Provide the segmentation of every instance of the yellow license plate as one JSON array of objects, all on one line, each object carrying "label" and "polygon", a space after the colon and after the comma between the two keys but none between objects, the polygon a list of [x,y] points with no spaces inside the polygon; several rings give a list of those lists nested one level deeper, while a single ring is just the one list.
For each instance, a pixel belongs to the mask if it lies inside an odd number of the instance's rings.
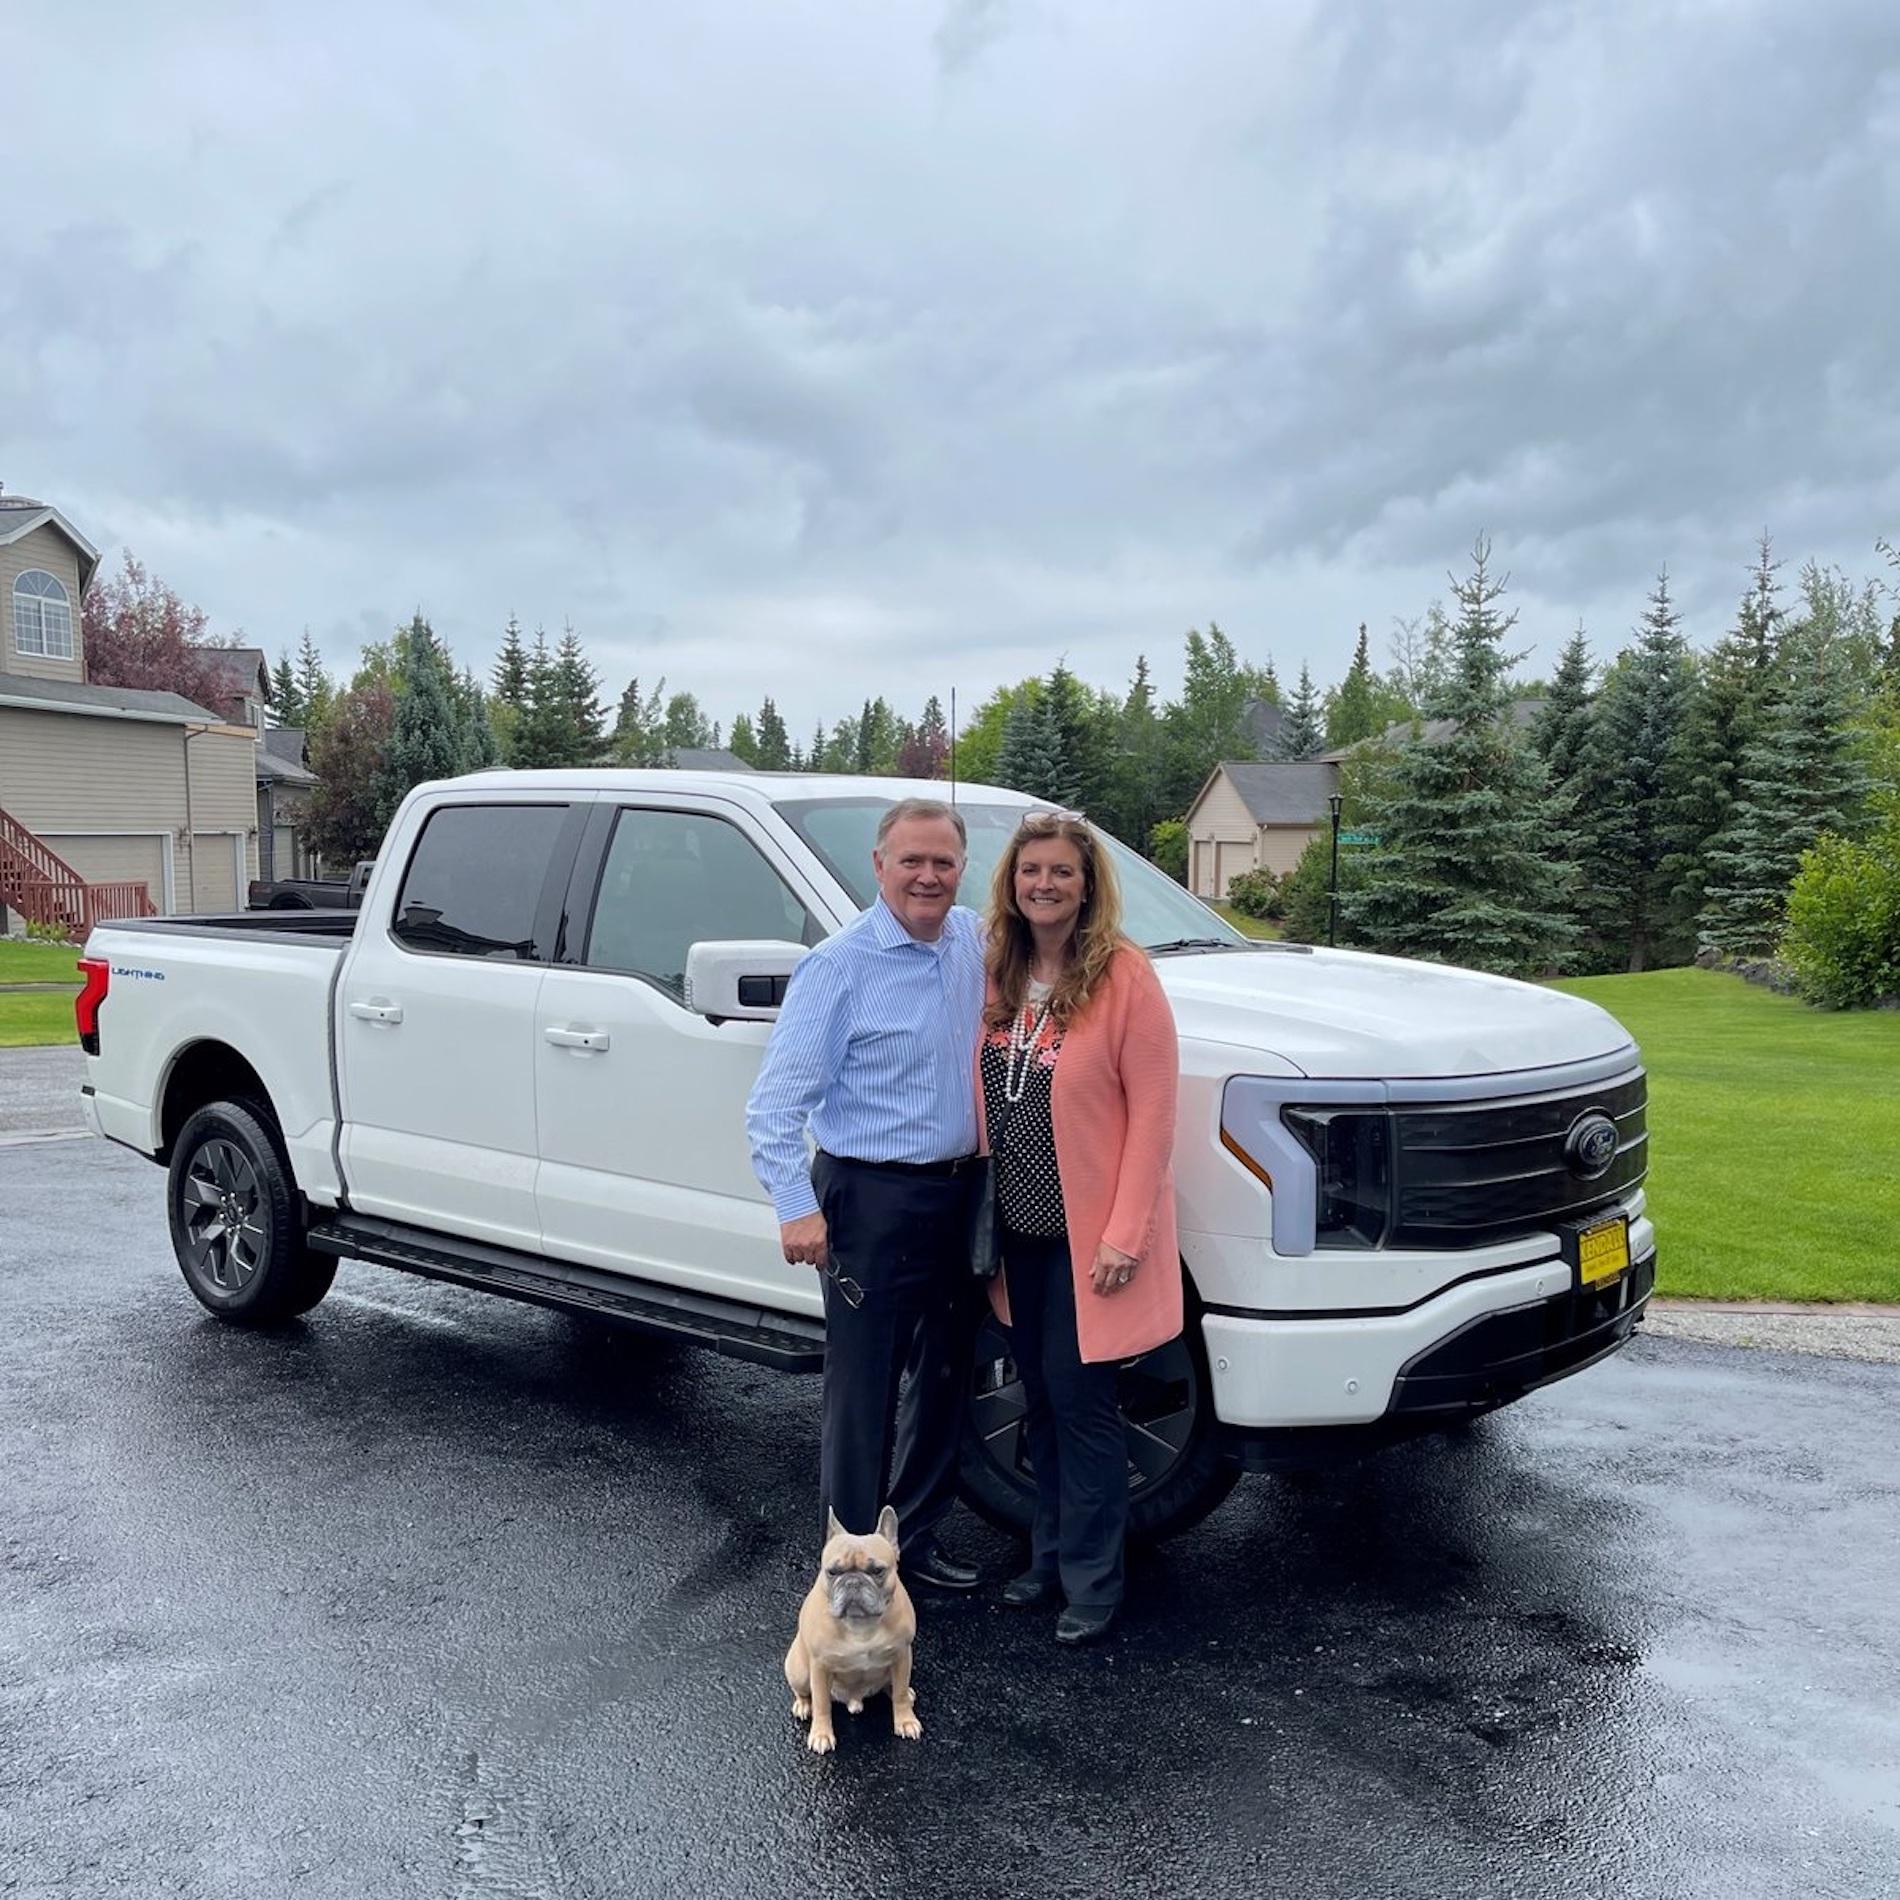
[{"label": "yellow license plate", "polygon": [[1626,1271],[1630,1265],[1627,1217],[1618,1216],[1583,1230],[1578,1237],[1579,1278],[1584,1286],[1593,1286],[1612,1281]]}]

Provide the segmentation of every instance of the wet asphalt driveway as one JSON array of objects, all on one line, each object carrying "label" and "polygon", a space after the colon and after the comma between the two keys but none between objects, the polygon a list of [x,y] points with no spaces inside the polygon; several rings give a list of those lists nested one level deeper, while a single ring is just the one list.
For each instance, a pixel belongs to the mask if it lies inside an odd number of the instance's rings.
[{"label": "wet asphalt driveway", "polygon": [[[155,1168],[83,1140],[0,1151],[0,1895],[269,1896],[1281,1893],[1305,1896],[1884,1896],[1900,1887],[1900,1369],[1651,1342],[1466,1434],[1297,1484],[1249,1479],[1207,1525],[1136,1565],[1126,1628],[1103,1652],[1057,1652],[1043,1618],[976,1601],[923,1601],[917,1676],[923,1743],[894,1742],[883,1702],[841,1725],[836,1757],[808,1757],[777,1670],[806,1574],[818,1386],[355,1265],[309,1322],[251,1337],[203,1317],[170,1264]],[[964,1519],[956,1542],[1004,1573],[1010,1547]]]}]

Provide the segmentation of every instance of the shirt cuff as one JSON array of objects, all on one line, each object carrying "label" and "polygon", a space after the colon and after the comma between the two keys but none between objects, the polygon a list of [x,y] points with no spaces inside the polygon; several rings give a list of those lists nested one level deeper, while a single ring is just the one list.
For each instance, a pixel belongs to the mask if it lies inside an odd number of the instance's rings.
[{"label": "shirt cuff", "polygon": [[819,1212],[821,1208],[808,1176],[801,1176],[773,1193],[773,1201],[777,1217],[782,1224]]}]

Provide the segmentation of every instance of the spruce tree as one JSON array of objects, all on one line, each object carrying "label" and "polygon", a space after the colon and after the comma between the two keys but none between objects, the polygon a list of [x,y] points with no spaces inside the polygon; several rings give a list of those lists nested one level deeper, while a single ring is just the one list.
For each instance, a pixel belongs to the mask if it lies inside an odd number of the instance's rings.
[{"label": "spruce tree", "polygon": [[1444,674],[1424,709],[1428,717],[1452,721],[1449,737],[1437,744],[1416,740],[1400,749],[1366,813],[1382,840],[1360,867],[1366,888],[1342,895],[1342,912],[1355,941],[1372,948],[1514,974],[1538,974],[1563,962],[1573,933],[1564,905],[1573,873],[1554,848],[1551,804],[1542,759],[1512,731],[1505,637],[1516,620],[1497,608],[1506,583],[1490,576],[1488,541],[1481,536],[1473,549],[1471,574],[1452,586],[1460,615],[1446,627]]},{"label": "spruce tree", "polygon": [[453,682],[461,753],[461,771],[470,771],[502,764],[503,755],[498,736],[491,721],[486,696],[472,669],[465,668],[457,681]]},{"label": "spruce tree", "polygon": [[1584,627],[1580,622],[1563,648],[1544,703],[1532,727],[1532,741],[1545,763],[1553,791],[1570,787],[1581,766],[1591,723],[1594,673]]},{"label": "spruce tree", "polygon": [[792,749],[785,724],[770,696],[763,700],[757,720],[758,748],[757,764],[760,770],[781,771],[793,768]]},{"label": "spruce tree", "polygon": [[274,724],[280,727],[299,728],[304,722],[296,678],[287,650],[280,654],[279,660],[271,672],[272,700],[271,713]]},{"label": "spruce tree", "polygon": [[548,649],[545,631],[538,628],[533,646],[526,654],[523,696],[508,736],[507,763],[519,769],[552,768],[572,763],[573,740],[568,707],[562,695],[553,654]]},{"label": "spruce tree", "polygon": [[1761,737],[1742,755],[1736,799],[1727,824],[1707,849],[1708,889],[1699,922],[1702,945],[1733,956],[1765,955],[1773,950],[1784,927],[1788,894],[1803,855],[1825,831],[1851,836],[1867,789],[1867,769],[1854,752],[1850,729],[1853,683],[1841,644],[1816,633],[1801,633],[1784,642],[1786,687],[1772,706]]},{"label": "spruce tree", "polygon": [[420,611],[397,636],[395,652],[402,687],[396,698],[393,727],[378,788],[377,808],[385,826],[408,791],[423,782],[454,777],[465,768],[462,730],[442,649]]},{"label": "spruce tree", "polygon": [[1325,707],[1325,748],[1342,748],[1378,735],[1389,721],[1385,716],[1390,701],[1389,695],[1370,665],[1367,626],[1361,622],[1353,658],[1339,687],[1327,696]]},{"label": "spruce tree", "polygon": [[529,677],[529,660],[517,619],[512,614],[506,625],[500,650],[491,675],[493,698],[501,704],[518,709],[527,704]]},{"label": "spruce tree", "polygon": [[1320,710],[1319,699],[1308,664],[1303,661],[1295,694],[1287,706],[1277,745],[1277,756],[1283,760],[1296,761],[1311,759],[1326,748],[1326,736]]},{"label": "spruce tree", "polygon": [[749,715],[743,711],[735,715],[726,747],[745,764],[756,768],[759,763],[759,747],[755,729]]},{"label": "spruce tree", "polygon": [[1573,775],[1582,915],[1607,962],[1635,973],[1660,962],[1688,961],[1694,944],[1676,939],[1670,928],[1670,877],[1666,864],[1671,845],[1667,791],[1671,760],[1690,695],[1690,667],[1664,569],[1651,592],[1635,645],[1613,663],[1597,696],[1579,771]]},{"label": "spruce tree", "polygon": [[587,658],[575,629],[567,623],[555,657],[552,684],[561,709],[561,724],[566,756],[556,762],[571,765],[591,765],[600,761],[605,747],[605,712],[599,697],[600,679]]},{"label": "spruce tree", "polygon": [[654,767],[671,764],[666,741],[661,703],[666,683],[663,677],[649,695],[642,694],[638,676],[630,680],[618,702],[615,724],[608,741],[608,753],[616,763],[636,767]]},{"label": "spruce tree", "polygon": [[1102,789],[1092,795],[1100,806],[1103,826],[1121,838],[1145,846],[1154,825],[1163,815],[1161,805],[1164,735],[1146,656],[1139,654],[1127,694],[1122,701],[1111,730],[1113,734]]},{"label": "spruce tree", "polygon": [[323,666],[320,653],[307,626],[301,636],[296,667],[300,722],[308,732],[313,732],[322,726],[335,699],[335,690]]},{"label": "spruce tree", "polygon": [[1042,795],[1032,781],[1038,767],[1038,732],[1037,705],[1019,699],[1010,709],[1004,722],[1001,744],[997,752],[994,769],[985,776],[1002,787],[1035,795]]}]

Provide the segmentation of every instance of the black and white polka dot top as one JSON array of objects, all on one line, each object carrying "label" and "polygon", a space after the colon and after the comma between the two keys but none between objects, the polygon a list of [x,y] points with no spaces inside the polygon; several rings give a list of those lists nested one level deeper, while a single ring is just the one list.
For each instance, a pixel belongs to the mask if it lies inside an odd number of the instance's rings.
[{"label": "black and white polka dot top", "polygon": [[[1051,1019],[1044,1023],[1034,1051],[1016,1055],[1012,1068],[1020,1096],[1013,1104],[1006,1101],[1012,1066],[1011,1031],[1007,1026],[987,1032],[981,1058],[987,1128],[991,1138],[999,1213],[1005,1228],[1029,1236],[1055,1236],[1066,1232],[1066,1217],[1057,1165],[1052,1120],[1052,1083],[1062,1041],[1060,1027]],[[1034,986],[1016,1035],[1020,1041],[1032,1025],[1044,999]]]}]

